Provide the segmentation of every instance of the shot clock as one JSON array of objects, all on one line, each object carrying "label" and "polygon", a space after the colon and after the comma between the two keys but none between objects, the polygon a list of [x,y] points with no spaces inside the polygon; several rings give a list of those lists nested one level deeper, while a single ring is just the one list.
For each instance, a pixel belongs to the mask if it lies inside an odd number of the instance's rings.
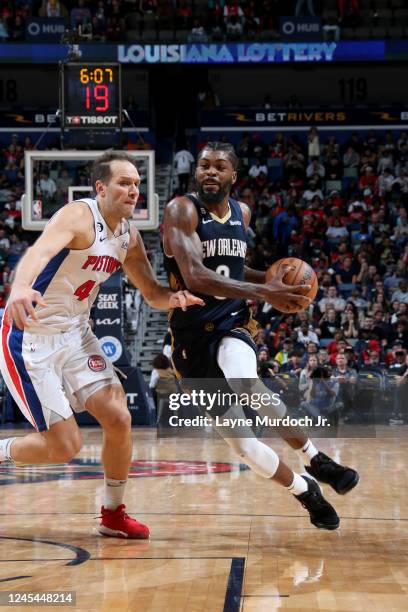
[{"label": "shot clock", "polygon": [[121,92],[121,65],[114,63],[89,63],[69,62],[61,64],[61,93],[62,123],[64,129],[79,128],[120,128],[122,117]]}]

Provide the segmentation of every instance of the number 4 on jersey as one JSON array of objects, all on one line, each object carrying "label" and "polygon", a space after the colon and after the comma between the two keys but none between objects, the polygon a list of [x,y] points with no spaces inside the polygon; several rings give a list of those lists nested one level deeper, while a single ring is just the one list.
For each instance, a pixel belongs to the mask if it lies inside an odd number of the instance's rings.
[{"label": "number 4 on jersey", "polygon": [[77,288],[74,293],[74,295],[79,299],[77,300],[81,301],[87,298],[94,287],[96,283],[94,280],[88,280]]}]

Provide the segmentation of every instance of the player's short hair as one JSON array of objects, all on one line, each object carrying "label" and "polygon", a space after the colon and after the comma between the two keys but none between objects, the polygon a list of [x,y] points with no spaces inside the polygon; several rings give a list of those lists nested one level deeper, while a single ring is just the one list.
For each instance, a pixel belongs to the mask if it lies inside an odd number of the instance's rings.
[{"label": "player's short hair", "polygon": [[227,156],[232,165],[234,170],[237,170],[239,161],[234,148],[231,144],[219,141],[211,141],[206,143],[204,147],[199,153],[197,157],[197,161],[199,161],[203,155],[204,151],[208,150],[211,151],[217,151],[224,152]]},{"label": "player's short hair", "polygon": [[135,157],[125,152],[121,151],[108,150],[95,160],[92,166],[91,173],[91,185],[96,192],[95,185],[98,180],[108,184],[112,174],[111,167],[111,162],[116,161],[126,161],[131,163],[137,169]]}]

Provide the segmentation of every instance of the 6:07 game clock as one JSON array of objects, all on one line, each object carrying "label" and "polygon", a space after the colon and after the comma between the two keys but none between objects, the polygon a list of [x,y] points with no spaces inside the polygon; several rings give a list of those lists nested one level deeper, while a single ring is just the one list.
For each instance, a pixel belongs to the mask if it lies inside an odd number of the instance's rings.
[{"label": "6:07 game clock", "polygon": [[94,63],[68,62],[61,65],[61,78],[60,89],[61,93],[62,121],[63,128],[120,128],[122,119],[121,86],[121,65],[116,63]]}]

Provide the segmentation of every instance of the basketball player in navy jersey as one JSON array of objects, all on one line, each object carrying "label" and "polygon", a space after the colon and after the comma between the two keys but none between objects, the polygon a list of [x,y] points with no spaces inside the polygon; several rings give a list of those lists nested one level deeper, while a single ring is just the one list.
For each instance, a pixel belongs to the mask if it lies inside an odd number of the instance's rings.
[{"label": "basketball player in navy jersey", "polygon": [[[172,288],[187,288],[198,295],[205,296],[205,307],[191,307],[187,312],[173,311],[169,320],[173,339],[173,365],[180,378],[195,379],[224,377],[234,392],[242,392],[242,379],[257,380],[258,389],[268,390],[257,377],[256,347],[253,340],[254,324],[249,315],[245,299],[257,299],[268,302],[279,309],[282,304],[294,305],[300,309],[311,302],[302,295],[305,286],[288,286],[283,283],[282,278],[286,270],[266,284],[265,273],[248,268],[245,264],[247,241],[247,230],[250,220],[250,208],[230,197],[231,189],[237,178],[237,158],[231,144],[214,142],[207,144],[198,157],[196,172],[196,192],[171,200],[165,210],[163,243],[167,273]],[[310,476],[296,474],[280,460],[275,451],[255,437],[238,437],[223,427],[218,430],[230,447],[260,476],[274,480],[288,489],[309,512],[311,522],[319,528],[336,529],[339,525],[339,518],[335,510],[323,497],[319,486],[314,478],[331,485],[337,493],[344,494],[358,483],[358,473],[350,468],[341,466],[316,449],[312,442],[296,429],[296,438],[284,438],[310,464],[305,467]],[[274,411],[276,416],[283,416],[287,408],[281,403]]]},{"label": "basketball player in navy jersey", "polygon": [[87,409],[101,425],[103,430],[102,460],[105,476],[104,498],[98,532],[107,536],[144,539],[149,537],[149,528],[127,515],[123,501],[132,454],[131,420],[124,391],[110,361],[106,359],[89,325],[90,308],[97,295],[100,284],[122,265],[131,282],[137,287],[150,305],[158,309],[185,308],[192,304],[200,305],[204,302],[184,290],[175,293],[159,284],[148,260],[140,234],[130,223],[138,198],[140,179],[133,157],[124,153],[106,152],[94,162],[92,182],[97,197],[67,204],[50,221],[34,245],[28,249],[18,266],[1,328],[0,367],[6,383],[20,409],[36,430],[28,435],[0,440],[0,462],[10,460],[28,464],[62,463],[71,460],[81,449],[83,439],[72,412]]}]

